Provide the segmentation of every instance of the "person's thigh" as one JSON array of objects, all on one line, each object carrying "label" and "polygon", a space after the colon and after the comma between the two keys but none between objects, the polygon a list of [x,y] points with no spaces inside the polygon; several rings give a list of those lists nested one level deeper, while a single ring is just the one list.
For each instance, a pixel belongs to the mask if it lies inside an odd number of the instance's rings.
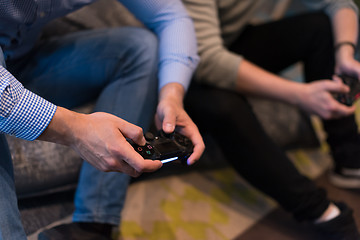
[{"label": "person's thigh", "polygon": [[293,214],[298,220],[305,220],[314,219],[320,216],[323,211],[327,208],[329,202],[323,190],[317,188],[313,182],[302,175],[298,171],[285,154],[266,133],[254,113],[251,106],[244,96],[232,91],[203,86],[197,86],[194,83],[190,88],[185,100],[185,105],[186,109],[194,121],[199,127],[202,133],[206,132],[212,135],[224,154],[225,158],[231,163],[235,170],[251,184],[274,199],[285,209]]},{"label": "person's thigh", "polygon": [[[26,62],[22,61],[11,66],[16,75],[24,84],[27,88],[58,105],[70,108],[92,101],[96,102],[94,111],[109,112],[141,127],[146,131],[150,124],[156,107],[158,86],[157,81],[158,50],[156,36],[146,29],[140,28],[126,27],[120,28],[88,31],[73,34],[57,39],[52,40],[38,48],[25,58]],[[125,195],[129,179],[128,175],[121,173],[107,173],[99,171],[84,161],[79,180],[75,201],[74,221],[90,221],[111,223],[115,225],[119,223],[121,210],[125,199]]]},{"label": "person's thigh", "polygon": [[[228,49],[242,55],[248,60],[272,72],[277,73],[289,66],[297,62],[301,61],[305,63],[307,68],[311,67],[313,69],[308,69],[307,78],[309,80],[319,79],[320,75],[331,75],[334,70],[333,55],[333,45],[332,32],[329,18],[323,12],[314,12],[285,18],[278,21],[271,22],[255,26],[248,26],[235,42]],[[319,59],[325,59],[320,62]],[[330,76],[321,76],[324,78]]]},{"label": "person's thigh", "polygon": [[9,67],[15,70],[14,73],[23,84],[24,82],[25,87],[52,102],[58,105],[70,108],[80,105],[93,100],[100,95],[104,88],[114,81],[125,79],[124,81],[128,81],[127,76],[131,74],[137,74],[135,71],[140,69],[144,61],[144,49],[152,48],[156,50],[156,46],[153,46],[153,39],[148,40],[150,35],[149,31],[141,28],[125,27],[123,28],[103,29],[80,32],[53,39],[43,43],[33,51],[26,58],[26,62],[23,61],[16,65]]}]

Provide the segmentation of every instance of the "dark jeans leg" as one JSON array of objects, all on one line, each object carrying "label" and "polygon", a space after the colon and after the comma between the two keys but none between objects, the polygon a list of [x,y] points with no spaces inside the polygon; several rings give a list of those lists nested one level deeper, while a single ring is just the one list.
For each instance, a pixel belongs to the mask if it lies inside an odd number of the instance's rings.
[{"label": "dark jeans leg", "polygon": [[[244,56],[245,58],[271,72],[276,73],[297,62],[303,62],[305,79],[307,82],[322,79],[331,79],[334,72],[335,59],[334,59],[332,30],[329,18],[324,13],[316,12],[292,17],[258,26],[249,26],[244,32],[229,49]],[[328,142],[332,150],[342,146],[356,143],[358,145],[358,138],[357,125],[355,121],[355,115],[335,120],[324,120],[323,125],[328,137]],[[360,161],[353,161],[353,159],[335,159],[337,164],[356,167],[360,167]],[[357,154],[360,155],[360,148]]]},{"label": "dark jeans leg", "polygon": [[[155,112],[157,100],[157,47],[158,43],[155,35],[144,28],[122,27],[123,28],[100,29],[74,33],[58,38],[54,38],[44,43],[32,54],[28,55],[28,61],[24,61],[8,64],[27,88],[58,105],[69,108],[80,106],[91,101],[96,101],[94,110],[113,114],[141,127],[146,131],[151,123]],[[99,171],[87,162],[84,161],[80,174],[75,200],[75,210],[72,221],[81,222],[97,222],[118,225],[120,221],[120,215],[125,201],[127,188],[130,178],[127,174],[115,172],[108,173]]]},{"label": "dark jeans leg", "polygon": [[300,174],[285,154],[266,134],[253,112],[251,107],[244,97],[236,93],[224,90],[209,87],[192,85],[185,100],[185,104],[188,112],[202,132],[209,132],[214,136],[225,155],[226,159],[233,165],[236,171],[254,186],[277,201],[286,210],[292,213],[297,220],[311,220],[320,216],[327,207],[329,202],[324,191],[316,187],[314,183]]},{"label": "dark jeans leg", "polygon": [[17,195],[16,197],[14,178],[12,161],[8,146],[4,135],[0,133],[0,217],[0,239],[13,240],[26,240],[26,235],[21,222],[20,214],[17,203]]}]

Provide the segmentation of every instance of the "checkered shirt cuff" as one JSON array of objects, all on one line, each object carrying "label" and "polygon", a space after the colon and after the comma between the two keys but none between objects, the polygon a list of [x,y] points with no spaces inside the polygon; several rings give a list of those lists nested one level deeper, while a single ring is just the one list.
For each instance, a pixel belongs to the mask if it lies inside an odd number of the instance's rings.
[{"label": "checkered shirt cuff", "polygon": [[21,100],[15,106],[11,113],[4,121],[0,121],[0,131],[10,135],[13,135],[19,138],[30,140],[35,140],[46,128],[50,122],[55,113],[57,107],[51,103],[39,96],[26,89],[24,89]]}]

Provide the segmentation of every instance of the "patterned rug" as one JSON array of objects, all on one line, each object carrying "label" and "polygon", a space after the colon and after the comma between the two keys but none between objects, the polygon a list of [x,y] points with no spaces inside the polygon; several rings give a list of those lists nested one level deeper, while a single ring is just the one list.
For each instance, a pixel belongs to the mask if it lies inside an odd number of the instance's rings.
[{"label": "patterned rug", "polygon": [[[220,169],[208,170],[200,172],[194,172],[136,183],[132,184],[128,192],[126,205],[122,215],[122,223],[114,237],[120,240],[170,240],[174,239],[189,240],[226,240],[235,239],[278,206],[274,201],[260,193],[240,177],[236,173],[231,167],[225,167]],[[321,149],[315,150],[295,150],[288,153],[293,162],[309,177],[316,178],[329,166],[329,156]]]}]

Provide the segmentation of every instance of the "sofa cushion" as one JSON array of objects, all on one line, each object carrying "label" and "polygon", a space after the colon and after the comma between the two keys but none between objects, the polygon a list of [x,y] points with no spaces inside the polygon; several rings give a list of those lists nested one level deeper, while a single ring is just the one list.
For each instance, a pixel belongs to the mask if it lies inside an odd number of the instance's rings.
[{"label": "sofa cushion", "polygon": [[7,136],[8,143],[10,148],[13,160],[16,189],[19,198],[31,197],[34,196],[72,188],[76,185],[78,174],[82,161],[78,155],[71,149],[67,147],[53,143],[38,141],[28,141],[16,138],[11,136]]}]

